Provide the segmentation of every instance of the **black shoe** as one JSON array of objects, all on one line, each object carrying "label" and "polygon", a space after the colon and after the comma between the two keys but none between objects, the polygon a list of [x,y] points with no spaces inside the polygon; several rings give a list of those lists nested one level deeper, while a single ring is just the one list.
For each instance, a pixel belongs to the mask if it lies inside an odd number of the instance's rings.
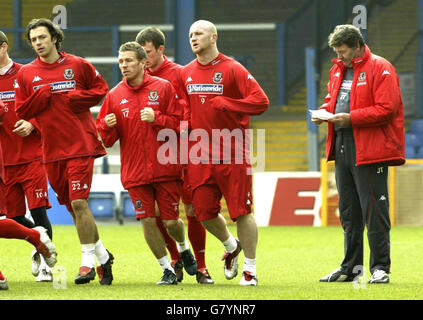
[{"label": "black shoe", "polygon": [[81,266],[79,270],[79,274],[78,275],[75,279],[75,284],[83,284],[88,283],[92,280],[94,280],[96,274],[94,268],[90,268],[85,266]]},{"label": "black shoe", "polygon": [[189,249],[186,250],[180,253],[184,268],[186,272],[190,275],[196,275],[197,269],[197,263],[193,255]]},{"label": "black shoe", "polygon": [[163,273],[163,275],[160,281],[156,283],[158,284],[156,285],[175,285],[177,284],[177,280],[176,276],[171,270],[167,269],[165,269]]},{"label": "black shoe", "polygon": [[183,264],[182,259],[177,260],[179,261],[173,262],[171,264],[174,269],[177,279],[178,282],[182,282],[183,278]]},{"label": "black shoe", "polygon": [[106,249],[109,255],[109,258],[106,263],[99,266],[97,266],[97,272],[99,279],[100,284],[103,285],[111,285],[112,281],[113,281],[112,266],[114,260],[114,256]]},{"label": "black shoe", "polygon": [[339,269],[337,269],[331,273],[324,277],[319,280],[321,282],[351,282],[354,280],[354,276],[353,275],[349,275],[344,273],[340,267]]}]

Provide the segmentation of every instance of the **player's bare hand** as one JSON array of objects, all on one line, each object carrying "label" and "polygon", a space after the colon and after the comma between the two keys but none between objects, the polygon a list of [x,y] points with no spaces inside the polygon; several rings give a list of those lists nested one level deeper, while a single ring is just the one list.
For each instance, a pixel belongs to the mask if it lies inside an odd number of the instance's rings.
[{"label": "player's bare hand", "polygon": [[31,134],[31,133],[34,129],[34,126],[29,122],[25,120],[21,119],[16,122],[14,126],[16,128],[12,131],[21,137],[25,137]]},{"label": "player's bare hand", "polygon": [[111,128],[112,127],[114,127],[117,123],[116,115],[113,113],[109,113],[111,114],[106,115],[104,119],[107,126]]},{"label": "player's bare hand", "polygon": [[155,118],[154,110],[152,108],[148,107],[147,107],[140,111],[141,119],[142,121],[151,122],[149,123],[154,122]]},{"label": "player's bare hand", "polygon": [[345,127],[351,126],[350,114],[348,113],[337,113],[339,114],[335,114],[332,118],[327,121],[329,121],[337,125]]},{"label": "player's bare hand", "polygon": [[324,122],[323,120],[316,118],[312,117],[311,120],[311,121],[317,125],[319,125]]}]

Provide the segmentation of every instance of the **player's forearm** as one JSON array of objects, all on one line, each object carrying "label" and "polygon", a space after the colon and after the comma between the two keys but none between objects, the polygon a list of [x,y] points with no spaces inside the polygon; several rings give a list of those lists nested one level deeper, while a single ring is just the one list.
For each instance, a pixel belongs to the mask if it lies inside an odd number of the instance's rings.
[{"label": "player's forearm", "polygon": [[115,142],[119,139],[119,136],[115,128],[109,128],[109,130],[106,130],[99,127],[97,127],[98,131],[103,142],[104,146],[108,148],[113,146]]},{"label": "player's forearm", "polygon": [[51,92],[50,86],[46,85],[48,86],[43,86],[35,91],[35,92],[28,97],[26,97],[17,91],[16,92],[15,110],[18,116],[24,120],[28,120],[37,116],[41,112],[45,110],[50,104]]},{"label": "player's forearm", "polygon": [[159,111],[155,110],[155,119],[153,123],[154,126],[157,126],[161,128],[166,128],[171,129],[176,131],[179,130],[179,123],[181,119],[182,118],[178,115],[173,115],[164,114]]},{"label": "player's forearm", "polygon": [[215,107],[220,110],[226,110],[239,113],[251,115],[258,115],[266,111],[269,105],[269,99],[265,96],[261,96],[257,97],[251,97],[244,99],[236,99],[225,97],[218,97],[214,98],[212,102]]},{"label": "player's forearm", "polygon": [[68,96],[70,104],[75,113],[83,112],[88,110],[92,107],[98,104],[107,93],[107,88],[97,88],[89,90],[77,90],[68,92]]}]

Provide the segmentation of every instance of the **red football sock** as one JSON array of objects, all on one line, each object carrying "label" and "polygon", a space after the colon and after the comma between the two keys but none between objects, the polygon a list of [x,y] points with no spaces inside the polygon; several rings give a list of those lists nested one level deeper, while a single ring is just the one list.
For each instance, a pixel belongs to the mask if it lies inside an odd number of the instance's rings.
[{"label": "red football sock", "polygon": [[196,217],[187,215],[188,225],[188,236],[193,249],[196,260],[197,261],[198,269],[206,268],[205,257],[206,235],[206,231],[200,221],[198,221]]},{"label": "red football sock", "polygon": [[15,239],[21,239],[26,240],[36,247],[40,244],[40,233],[36,230],[31,229],[24,226],[11,219],[2,219],[0,222],[0,237],[4,238]]},{"label": "red football sock", "polygon": [[168,250],[170,254],[172,262],[173,261],[177,261],[181,258],[179,252],[177,248],[176,241],[168,234],[167,230],[162,221],[160,217],[156,217],[156,223],[159,229],[162,234]]}]

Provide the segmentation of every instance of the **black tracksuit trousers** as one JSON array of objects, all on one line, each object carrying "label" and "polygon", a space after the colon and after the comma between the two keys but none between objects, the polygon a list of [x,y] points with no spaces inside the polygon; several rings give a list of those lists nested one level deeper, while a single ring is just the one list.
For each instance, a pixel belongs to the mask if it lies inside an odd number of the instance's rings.
[{"label": "black tracksuit trousers", "polygon": [[[388,170],[387,164],[379,163],[356,166],[356,149],[353,135],[351,131],[337,131],[335,150],[335,174],[339,197],[340,220],[344,231],[344,258],[341,264],[343,272],[350,275],[356,275],[364,271],[363,265],[363,232],[366,225],[370,251],[370,272],[372,273],[377,269],[390,273],[390,223],[387,180]],[[370,144],[367,148],[373,148]]]}]

